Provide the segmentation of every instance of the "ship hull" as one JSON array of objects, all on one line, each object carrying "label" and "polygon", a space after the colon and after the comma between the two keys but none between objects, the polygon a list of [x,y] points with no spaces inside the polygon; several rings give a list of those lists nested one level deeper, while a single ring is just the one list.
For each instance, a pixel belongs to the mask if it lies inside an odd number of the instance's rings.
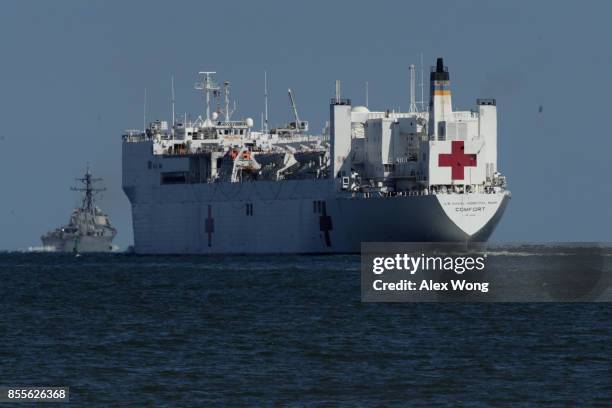
[{"label": "ship hull", "polygon": [[510,199],[510,193],[505,191],[487,194],[369,195],[340,191],[336,180],[326,179],[201,183],[162,184],[162,172],[189,170],[189,157],[154,156],[152,142],[123,143],[123,189],[131,204],[135,252],[143,254],[254,254],[303,253],[360,253],[361,242],[486,242],[492,234]]},{"label": "ship hull", "polygon": [[68,252],[91,253],[109,252],[113,251],[112,237],[94,237],[84,236],[79,238],[78,240],[73,237],[43,237],[42,242],[44,247],[55,252]]},{"label": "ship hull", "polygon": [[[280,182],[228,183],[196,185],[160,186],[147,193],[131,193],[135,253],[202,254],[234,253],[238,254],[261,253],[358,253],[362,242],[485,242],[493,232],[510,199],[507,193],[485,194],[460,194],[364,197],[336,196],[332,193],[322,194],[330,184],[323,181],[285,181]],[[140,201],[137,195],[148,196],[151,200]]]}]

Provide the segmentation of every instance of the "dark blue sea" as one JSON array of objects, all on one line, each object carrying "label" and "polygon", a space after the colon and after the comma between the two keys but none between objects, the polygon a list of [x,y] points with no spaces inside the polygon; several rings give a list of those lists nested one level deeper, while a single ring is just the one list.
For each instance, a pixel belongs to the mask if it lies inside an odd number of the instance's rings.
[{"label": "dark blue sea", "polygon": [[[543,406],[558,407],[612,406],[612,309],[610,303],[362,303],[360,299],[360,260],[358,256],[205,256],[68,255],[37,253],[0,253],[0,386],[70,386],[70,406],[97,407],[131,406],[135,407],[348,406],[467,406]],[[538,263],[534,255],[505,253],[509,267],[520,268],[523,262]]]}]

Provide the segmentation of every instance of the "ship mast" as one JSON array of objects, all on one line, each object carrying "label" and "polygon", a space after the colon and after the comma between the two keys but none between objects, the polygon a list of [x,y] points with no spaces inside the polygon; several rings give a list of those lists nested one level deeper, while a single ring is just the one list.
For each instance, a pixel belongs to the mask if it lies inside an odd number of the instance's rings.
[{"label": "ship mast", "polygon": [[415,113],[418,111],[417,106],[415,94],[416,68],[414,64],[410,64],[409,66],[410,78],[410,99],[409,112],[411,113]]},{"label": "ship mast", "polygon": [[175,129],[175,117],[176,119],[175,112],[175,98],[174,81],[174,77],[172,74],[171,79],[171,95],[172,115],[172,127],[171,132],[173,140],[174,139]]},{"label": "ship mast", "polygon": [[225,80],[224,85],[224,97],[225,107],[224,114],[225,122],[230,122],[231,115],[232,115],[235,110],[235,108],[232,110],[230,107],[230,103],[229,94],[230,82]]},{"label": "ship mast", "polygon": [[200,71],[199,74],[203,76],[202,82],[196,83],[195,89],[204,91],[206,104],[206,125],[209,126],[211,125],[210,118],[210,92],[212,91],[216,97],[216,95],[220,88],[216,85],[214,81],[213,76],[217,72],[205,71]]},{"label": "ship mast", "polygon": [[79,178],[75,179],[75,180],[84,184],[84,187],[72,187],[71,190],[76,191],[84,192],[85,193],[83,198],[82,207],[85,210],[89,213],[94,214],[95,212],[94,193],[101,192],[107,190],[104,188],[94,188],[93,185],[94,183],[102,180],[101,178],[93,178],[88,165],[86,172],[83,178]]},{"label": "ship mast", "polygon": [[265,109],[263,125],[263,131],[264,133],[268,133],[269,129],[268,120],[268,96],[267,75],[267,71],[264,71],[264,95]]}]

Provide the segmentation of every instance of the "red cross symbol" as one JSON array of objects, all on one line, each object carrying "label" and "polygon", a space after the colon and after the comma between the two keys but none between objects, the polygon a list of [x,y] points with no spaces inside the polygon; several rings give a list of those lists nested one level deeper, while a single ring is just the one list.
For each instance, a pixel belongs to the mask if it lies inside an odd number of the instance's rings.
[{"label": "red cross symbol", "polygon": [[439,154],[439,160],[438,167],[451,167],[452,171],[451,180],[464,180],[464,167],[473,167],[477,166],[477,154],[465,154],[464,149],[464,141],[452,141],[451,154]]}]

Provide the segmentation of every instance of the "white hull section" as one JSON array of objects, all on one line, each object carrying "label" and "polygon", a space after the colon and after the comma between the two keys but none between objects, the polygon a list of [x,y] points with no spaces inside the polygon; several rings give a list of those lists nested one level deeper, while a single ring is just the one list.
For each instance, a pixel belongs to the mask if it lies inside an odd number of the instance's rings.
[{"label": "white hull section", "polygon": [[504,201],[505,194],[499,193],[497,194],[445,194],[437,195],[436,197],[446,216],[467,235],[472,236],[476,234],[485,227],[488,223],[499,211]]},{"label": "white hull section", "polygon": [[[235,184],[162,186],[151,194],[157,199],[147,202],[132,201],[135,252],[140,253],[359,253],[361,242],[429,242],[486,241],[496,225],[508,199],[507,194],[402,196],[370,198],[334,198],[316,194],[314,190],[324,190],[325,182],[297,181],[276,182],[259,182],[245,185]],[[481,209],[468,215],[460,209],[470,209],[477,205]],[[287,194],[294,190],[297,197],[275,198]],[[252,215],[248,215],[247,204],[250,205]],[[230,202],[224,198],[235,197]]]}]

